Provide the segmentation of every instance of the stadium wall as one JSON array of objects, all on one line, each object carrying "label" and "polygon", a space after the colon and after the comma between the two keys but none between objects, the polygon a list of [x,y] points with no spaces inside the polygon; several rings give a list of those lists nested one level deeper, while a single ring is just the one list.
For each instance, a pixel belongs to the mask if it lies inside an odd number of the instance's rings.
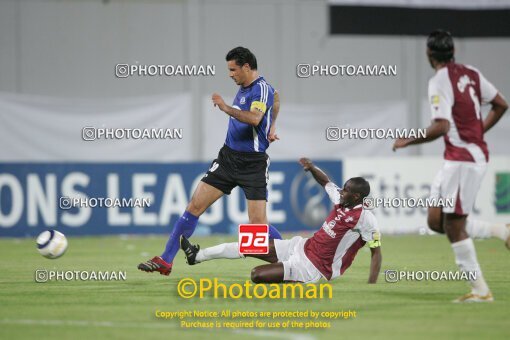
[{"label": "stadium wall", "polygon": [[[0,236],[34,235],[43,229],[57,227],[70,234],[119,233],[167,233],[176,215],[161,216],[161,210],[182,211],[182,201],[169,205],[163,205],[168,175],[183,171],[179,180],[187,199],[199,175],[205,171],[223,143],[229,117],[212,107],[210,93],[219,92],[229,102],[237,89],[226,73],[224,54],[235,45],[249,46],[258,56],[260,72],[280,91],[283,106],[277,127],[281,140],[271,146],[269,153],[272,158],[271,174],[273,185],[269,218],[282,230],[311,230],[319,226],[328,205],[318,188],[301,171],[295,162],[301,155],[333,165],[330,174],[340,183],[350,176],[365,175],[372,181],[373,194],[382,195],[385,187],[395,187],[394,193],[425,195],[439,166],[443,147],[442,140],[392,153],[390,140],[354,140],[326,141],[327,127],[375,128],[422,127],[428,125],[430,114],[426,96],[428,79],[433,73],[425,57],[423,36],[394,35],[382,36],[355,34],[329,35],[328,1],[242,0],[109,1],[8,0],[0,2],[0,176]],[[73,188],[92,197],[107,193],[109,173],[117,179],[119,194],[132,195],[133,181],[149,181],[145,190],[155,196],[154,206],[147,211],[156,215],[156,224],[134,219],[145,214],[139,210],[125,212],[132,222],[120,224],[101,209],[75,225],[64,224],[79,210],[64,211],[58,207],[58,198],[66,192],[65,180],[81,177],[88,183]],[[510,163],[507,150],[510,121],[506,115],[487,136],[492,160],[477,202],[476,216],[486,220],[507,222]],[[501,56],[510,54],[508,37],[456,39],[457,60],[475,65],[507,96],[510,92],[510,68],[503,66]],[[115,64],[216,64],[216,75],[201,77],[115,77]],[[330,76],[299,78],[296,74],[297,64],[397,65],[397,76],[377,77],[336,77]],[[184,137],[176,140],[82,140],[82,129],[88,126],[99,128],[182,128]],[[217,205],[213,221],[203,218],[202,233],[228,232],[240,219],[244,210],[242,196],[237,192]],[[416,232],[425,227],[424,210],[382,210],[375,210],[384,233]],[[255,13],[264,24],[247,24],[244,13]],[[232,204],[239,213],[232,219],[225,207]],[[169,193],[177,192],[172,183]]]},{"label": "stadium wall", "polygon": [[[297,0],[252,0],[126,1],[114,0],[106,1],[88,0],[63,2],[58,0],[24,1],[7,0],[0,2],[0,91],[72,98],[102,98],[191,93],[193,126],[200,130],[204,128],[204,104],[201,98],[215,92],[228,96],[234,94],[236,88],[226,74],[224,57],[227,51],[238,44],[250,47],[258,56],[260,72],[282,93],[282,120],[289,104],[316,106],[361,103],[403,102],[406,108],[405,125],[417,128],[430,112],[422,109],[422,102],[426,100],[427,82],[433,73],[425,57],[425,40],[423,36],[389,35],[331,35],[329,31],[329,6],[327,1]],[[510,55],[510,43],[507,37],[489,38],[456,38],[457,60],[475,65],[506,95],[510,95],[510,68],[501,64],[501,56]],[[120,79],[113,76],[116,63],[145,64],[212,64],[217,66],[215,77],[135,77]],[[296,77],[296,65],[301,63],[340,64],[372,64],[397,65],[397,77],[312,77],[305,79]],[[197,139],[192,146],[193,160],[207,161],[209,156],[202,147],[203,142]],[[260,19],[261,24],[246,24],[246,12]],[[411,155],[427,154],[421,146],[410,149]],[[313,122],[317,117],[311,111],[306,122]]]}]

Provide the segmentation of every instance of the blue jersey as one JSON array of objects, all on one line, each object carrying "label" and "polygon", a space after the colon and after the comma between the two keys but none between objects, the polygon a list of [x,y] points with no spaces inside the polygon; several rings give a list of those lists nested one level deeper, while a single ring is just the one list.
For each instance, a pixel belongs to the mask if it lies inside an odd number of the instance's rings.
[{"label": "blue jersey", "polygon": [[265,81],[263,77],[259,77],[248,86],[240,88],[233,102],[233,107],[243,111],[250,111],[253,109],[257,109],[265,113],[260,122],[256,127],[242,122],[232,117],[230,119],[225,144],[231,149],[242,152],[265,152],[269,145],[268,135],[271,125],[273,104],[274,100],[274,89]]}]

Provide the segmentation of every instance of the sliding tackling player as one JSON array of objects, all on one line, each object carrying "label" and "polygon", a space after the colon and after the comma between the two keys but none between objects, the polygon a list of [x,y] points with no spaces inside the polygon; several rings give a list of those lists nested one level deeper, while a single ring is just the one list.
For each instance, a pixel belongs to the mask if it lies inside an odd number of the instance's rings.
[{"label": "sliding tackling player", "polygon": [[352,263],[359,249],[368,243],[371,251],[371,262],[368,283],[376,283],[381,266],[382,258],[380,247],[380,236],[377,226],[377,221],[371,212],[363,209],[363,200],[370,192],[370,185],[364,178],[358,177],[349,179],[341,189],[331,182],[327,175],[306,158],[301,158],[300,162],[305,171],[310,171],[317,182],[323,186],[334,205],[332,210],[320,229],[310,239],[296,236],[289,240],[269,240],[269,254],[244,255],[239,254],[237,242],[222,244],[201,250],[198,245],[193,245],[182,235],[181,240],[181,247],[185,252],[187,263],[191,265],[214,259],[238,259],[247,256],[254,257],[271,263],[255,267],[251,273],[251,278],[254,283],[271,283],[292,282],[313,283],[323,278],[331,280],[342,275]]}]

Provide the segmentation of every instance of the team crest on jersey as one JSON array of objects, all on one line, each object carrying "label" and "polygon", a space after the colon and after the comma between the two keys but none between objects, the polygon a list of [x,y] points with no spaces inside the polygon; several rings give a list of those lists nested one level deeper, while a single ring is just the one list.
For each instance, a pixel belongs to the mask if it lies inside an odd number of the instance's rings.
[{"label": "team crest on jersey", "polygon": [[476,84],[475,81],[471,80],[468,75],[463,75],[459,80],[457,84],[458,90],[462,93],[464,92],[466,87],[469,85],[473,85],[474,86]]},{"label": "team crest on jersey", "polygon": [[243,96],[240,100],[240,104],[242,105],[245,104],[246,100],[245,96],[244,98]]},{"label": "team crest on jersey", "polygon": [[433,95],[431,98],[431,104],[434,105],[438,105],[440,101],[440,99],[438,95]]},{"label": "team crest on jersey", "polygon": [[353,216],[349,216],[349,217],[345,219],[345,222],[349,223],[347,222],[351,222],[355,219],[354,218]]},{"label": "team crest on jersey", "polygon": [[324,222],[322,226],[322,228],[331,238],[335,238],[336,237],[336,233],[332,230],[336,223],[335,221],[331,221],[328,223],[329,222]]}]

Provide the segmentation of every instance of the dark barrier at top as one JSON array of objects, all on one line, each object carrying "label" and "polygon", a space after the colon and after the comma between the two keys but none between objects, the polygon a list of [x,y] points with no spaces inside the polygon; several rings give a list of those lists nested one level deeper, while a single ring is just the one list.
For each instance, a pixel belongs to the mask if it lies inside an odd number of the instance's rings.
[{"label": "dark barrier at top", "polygon": [[[195,187],[209,167],[209,163],[176,163],[172,164],[150,163],[0,163],[0,236],[34,236],[46,229],[55,228],[68,235],[79,235],[169,233],[175,221],[185,209]],[[267,209],[269,222],[283,231],[307,230],[312,231],[320,227],[331,206],[325,192],[297,162],[271,162],[269,176],[269,198]],[[231,195],[223,197],[201,216],[196,234],[220,233],[231,233],[237,230],[237,224],[248,222],[244,194],[241,189],[235,189]],[[342,184],[342,161],[315,162],[338,184]]]}]

